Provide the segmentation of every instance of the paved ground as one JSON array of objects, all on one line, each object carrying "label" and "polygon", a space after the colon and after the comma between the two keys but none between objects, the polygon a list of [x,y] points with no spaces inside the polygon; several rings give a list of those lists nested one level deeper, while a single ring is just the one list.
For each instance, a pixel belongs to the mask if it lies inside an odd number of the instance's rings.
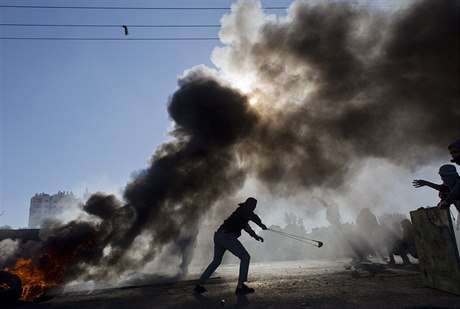
[{"label": "paved ground", "polygon": [[[122,288],[69,293],[33,303],[23,303],[13,306],[13,308],[129,308],[141,309],[146,308],[460,308],[460,296],[455,295],[429,288],[423,286],[417,266],[388,268],[385,264],[377,263],[350,268],[345,261],[300,261],[290,262],[252,263],[250,270],[250,286],[257,290],[254,294],[238,297],[234,295],[238,265],[222,265],[207,286],[208,292],[200,295],[193,293],[194,281],[184,281]],[[198,277],[199,270],[196,270],[194,278]]]}]

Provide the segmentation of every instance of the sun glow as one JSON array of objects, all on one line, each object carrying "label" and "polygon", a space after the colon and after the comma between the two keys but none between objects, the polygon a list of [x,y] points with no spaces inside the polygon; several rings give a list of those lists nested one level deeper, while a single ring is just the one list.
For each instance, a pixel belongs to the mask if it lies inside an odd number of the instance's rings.
[{"label": "sun glow", "polygon": [[252,78],[251,78],[248,76],[235,76],[231,78],[230,79],[230,83],[235,87],[245,94],[247,94],[251,92],[253,87],[252,88],[253,83]]},{"label": "sun glow", "polygon": [[258,98],[253,96],[251,97],[250,95],[248,102],[249,100],[249,104],[253,106],[254,105],[256,105],[258,101]]},{"label": "sun glow", "polygon": [[227,75],[226,78],[231,86],[239,90],[242,94],[246,96],[248,104],[252,106],[258,105],[260,101],[260,93],[257,93],[255,77],[249,74],[243,75],[236,74],[234,75]]}]

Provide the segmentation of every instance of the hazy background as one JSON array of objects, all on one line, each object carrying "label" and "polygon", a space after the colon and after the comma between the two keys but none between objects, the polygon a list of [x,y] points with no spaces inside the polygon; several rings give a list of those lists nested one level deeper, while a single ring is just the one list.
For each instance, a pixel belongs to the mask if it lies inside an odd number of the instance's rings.
[{"label": "hazy background", "polygon": [[[43,192],[53,194],[60,190],[73,192],[78,196],[99,191],[120,196],[126,184],[143,168],[158,145],[169,138],[166,133],[173,127],[167,112],[167,102],[177,88],[177,79],[184,71],[201,64],[219,70],[245,92],[250,84],[238,75],[246,69],[249,73],[241,74],[251,80],[251,60],[239,62],[238,57],[249,55],[240,50],[234,51],[228,58],[215,48],[232,42],[234,34],[251,36],[251,31],[231,33],[231,26],[227,26],[220,36],[224,43],[217,40],[195,41],[59,41],[37,40],[1,40],[1,208],[0,225],[7,225],[17,228],[27,226],[30,198],[36,193]],[[438,199],[436,193],[428,188],[416,189],[411,186],[411,180],[421,178],[438,182],[437,168],[449,160],[448,152],[437,148],[431,157],[425,156],[422,164],[404,165],[371,156],[361,157],[359,161],[346,161],[353,164],[346,186],[337,191],[327,187],[310,187],[314,191],[293,193],[279,188],[273,191],[257,185],[257,181],[248,181],[235,199],[244,200],[248,194],[257,197],[260,205],[257,210],[268,224],[282,224],[285,212],[292,212],[303,218],[306,226],[327,225],[323,208],[311,196],[316,195],[341,205],[343,221],[352,221],[361,207],[369,207],[378,213],[396,211],[406,213],[420,206],[435,205]],[[77,10],[0,8],[2,23],[85,24],[221,24],[226,10]],[[123,28],[79,28],[11,27],[1,26],[1,37],[77,37],[124,38]],[[219,28],[158,29],[130,28],[129,38],[162,37],[219,37]],[[377,11],[383,14],[381,23],[402,13],[412,1],[359,1],[358,8],[370,12]],[[217,5],[210,1],[135,1],[128,6],[192,6],[212,7]],[[278,19],[281,23],[286,15],[286,10],[267,10],[254,17],[254,28]],[[292,1],[262,1],[263,6],[288,7]],[[337,162],[345,149],[337,143],[337,149],[327,148],[328,155],[338,154]],[[124,6],[129,5],[118,1],[100,1],[100,6]],[[94,2],[76,1],[65,5],[95,5]],[[59,5],[58,1],[42,1],[39,5]],[[441,139],[448,141],[458,136],[458,131]],[[230,7],[231,1],[220,1],[218,7]],[[414,133],[424,123],[413,124]],[[2,1],[2,5],[17,4],[11,1]],[[378,149],[379,140],[375,140],[376,144],[368,146]],[[22,6],[36,2],[21,1]],[[217,216],[216,221],[224,218],[226,214]],[[262,86],[256,91],[265,91]],[[311,182],[316,183],[313,174]]]},{"label": "hazy background", "polygon": [[[300,233],[312,232],[327,244],[320,252],[350,256],[346,253],[327,251],[346,242],[327,230],[314,229],[332,224],[326,219],[333,209],[339,210],[341,223],[352,223],[361,209],[368,208],[376,215],[396,213],[409,217],[409,212],[420,207],[437,205],[437,193],[430,188],[413,189],[411,180],[423,178],[439,184],[438,167],[450,161],[447,145],[459,136],[459,1],[294,1],[240,1],[232,3],[192,2],[194,6],[208,7],[200,10],[112,10],[1,8],[3,23],[107,24],[120,26],[102,27],[2,27],[2,107],[1,226],[26,227],[30,196],[42,192],[72,191],[78,196],[97,192],[86,203],[59,216],[60,221],[47,223],[54,231],[41,230],[40,241],[20,244],[8,240],[1,243],[8,264],[17,257],[31,256],[40,260],[43,252],[57,260],[65,274],[55,274],[57,282],[85,281],[116,282],[142,279],[143,274],[184,276],[193,261],[203,264],[211,257],[211,234],[248,195],[259,200],[256,211],[266,225],[293,226]],[[219,24],[205,29],[162,29],[138,28],[129,24],[174,24]],[[269,253],[274,236],[263,232],[267,242],[257,254]],[[138,1],[137,6],[173,6],[172,2]],[[156,41],[126,39],[159,38],[196,38],[192,40]],[[116,1],[97,3],[102,6],[120,6],[128,3]],[[43,38],[36,40],[7,40],[16,37]],[[126,38],[120,25],[128,25],[130,33]],[[334,208],[325,209],[318,197]],[[62,37],[86,38],[70,42]],[[91,2],[75,1],[77,7]],[[271,5],[282,9],[263,10]],[[192,6],[186,1],[174,5]],[[103,38],[124,39],[111,42]],[[244,235],[242,242],[253,241]]]}]

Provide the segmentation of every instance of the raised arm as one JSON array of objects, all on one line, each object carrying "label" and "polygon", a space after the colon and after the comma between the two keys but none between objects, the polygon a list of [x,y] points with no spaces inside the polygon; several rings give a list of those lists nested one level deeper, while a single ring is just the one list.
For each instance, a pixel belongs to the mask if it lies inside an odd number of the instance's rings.
[{"label": "raised arm", "polygon": [[413,182],[412,183],[415,188],[426,186],[430,187],[438,191],[443,192],[445,191],[445,186],[441,185],[435,184],[431,182],[423,180],[413,180]]}]

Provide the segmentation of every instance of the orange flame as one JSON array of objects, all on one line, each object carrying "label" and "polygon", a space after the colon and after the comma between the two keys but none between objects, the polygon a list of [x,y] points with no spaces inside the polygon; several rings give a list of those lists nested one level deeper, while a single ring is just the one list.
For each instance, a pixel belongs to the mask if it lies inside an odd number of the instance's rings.
[{"label": "orange flame", "polygon": [[[93,244],[92,238],[88,238],[75,246],[64,248],[54,248],[49,246],[39,255],[33,258],[18,258],[12,268],[4,268],[4,271],[9,272],[16,275],[20,278],[22,286],[22,294],[19,300],[28,301],[33,301],[45,295],[48,290],[63,282],[64,274],[67,266],[74,257],[91,249]],[[9,288],[6,285],[5,289]]]},{"label": "orange flame", "polygon": [[31,258],[26,259],[24,258],[17,258],[15,265],[11,269],[7,268],[3,269],[6,271],[15,274],[20,277],[22,285],[22,292],[20,300],[28,301],[32,301],[44,295],[48,288],[55,285],[53,282],[47,281],[46,277],[45,272],[34,265]]}]

